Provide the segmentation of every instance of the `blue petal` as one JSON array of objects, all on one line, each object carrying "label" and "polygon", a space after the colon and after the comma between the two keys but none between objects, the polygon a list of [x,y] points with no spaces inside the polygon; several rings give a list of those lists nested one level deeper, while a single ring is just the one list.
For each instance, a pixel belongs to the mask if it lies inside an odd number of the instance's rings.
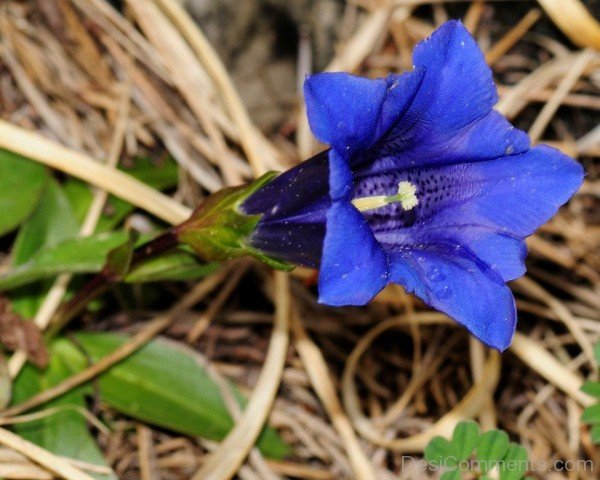
[{"label": "blue petal", "polygon": [[332,201],[344,199],[347,200],[351,195],[353,188],[353,176],[349,162],[337,149],[331,149],[329,152],[329,195]]},{"label": "blue petal", "polygon": [[373,143],[373,137],[378,125],[380,113],[387,89],[387,85],[384,79],[373,80],[339,72],[341,73],[324,73],[308,76],[304,84],[304,92],[308,118],[314,135],[321,141],[330,145],[342,154],[350,156],[355,152],[368,148]]},{"label": "blue petal", "polygon": [[271,181],[248,197],[240,207],[243,213],[253,215],[262,215],[261,222],[287,221],[298,217],[302,217],[321,209],[323,200],[329,200],[329,180],[328,151],[324,151],[277,176]]},{"label": "blue petal", "polygon": [[319,281],[319,302],[334,306],[351,305],[364,305],[374,297],[387,283],[387,258],[381,247],[374,237],[369,225],[361,214],[348,201],[334,202],[327,214],[327,225]]},{"label": "blue petal", "polygon": [[469,330],[475,336],[487,345],[501,351],[509,346],[516,327],[516,310],[513,296],[509,289],[499,277],[469,253],[453,246],[434,245],[424,246],[420,249],[408,249],[389,254],[391,281],[401,284],[410,292],[414,293],[429,305],[447,314]]},{"label": "blue petal", "polygon": [[390,75],[385,79],[371,79],[355,76],[345,73],[324,73],[308,76],[304,85],[304,91],[309,122],[314,135],[321,141],[330,145],[343,156],[348,159],[367,150],[403,115],[417,92],[424,74],[423,68],[400,75]]},{"label": "blue petal", "polygon": [[505,282],[513,280],[524,275],[526,271],[525,260],[527,253],[527,247],[525,241],[520,238],[505,233],[501,233],[496,229],[474,225],[469,225],[436,227],[429,225],[418,225],[413,228],[394,235],[381,235],[376,237],[383,244],[384,250],[393,250],[399,247],[412,248],[419,245],[429,244],[450,246],[469,252],[487,266]]},{"label": "blue petal", "polygon": [[391,129],[406,113],[417,95],[425,77],[425,69],[422,67],[415,67],[413,71],[408,72],[401,74],[389,74],[386,81],[388,88],[384,102],[381,111],[381,115],[379,121],[379,127],[374,134],[378,140]]},{"label": "blue petal", "polygon": [[506,281],[520,277],[525,272],[524,259],[527,251],[523,239],[552,217],[560,206],[568,200],[583,182],[583,169],[578,163],[556,150],[546,146],[538,146],[524,154],[488,161],[456,165],[395,171],[358,178],[355,184],[355,195],[391,194],[400,181],[409,181],[416,186],[419,203],[412,211],[405,212],[397,205],[391,205],[365,214],[379,242],[389,251],[404,246],[441,243],[465,247]]},{"label": "blue petal", "polygon": [[323,239],[325,235],[325,221],[320,221],[308,218],[302,219],[297,218],[289,222],[260,222],[247,241],[250,246],[268,255],[294,264],[312,268],[316,268],[320,265],[323,247]]},{"label": "blue petal", "polygon": [[475,255],[478,259],[484,263],[505,282],[517,279],[526,273],[525,260],[527,253],[527,247],[525,241],[510,235],[496,232],[482,227],[472,226],[468,228],[461,228],[447,229],[444,234],[456,245],[460,245]]},{"label": "blue petal", "polygon": [[431,220],[431,226],[456,227],[475,225],[493,228],[507,234],[523,238],[530,235],[540,226],[549,220],[557,211],[578,189],[583,182],[584,172],[582,166],[570,157],[551,147],[540,145],[523,154],[486,162],[475,163],[468,165],[470,182],[479,184],[480,193],[469,200],[438,212]]},{"label": "blue petal", "polygon": [[498,99],[491,70],[487,64],[483,53],[467,29],[459,21],[449,21],[436,30],[430,37],[416,46],[413,55],[414,66],[424,66],[426,70],[425,78],[420,90],[415,107],[426,107],[430,118],[435,120],[435,126],[441,130],[456,130],[469,125],[489,112]]},{"label": "blue petal", "polygon": [[497,95],[491,72],[479,47],[466,29],[459,22],[451,21],[443,25],[428,39],[420,43],[415,49],[413,60],[417,69],[424,69],[425,75],[409,107],[390,130],[383,137],[368,155],[373,164],[369,170],[374,173],[393,169],[477,161],[497,158],[501,156],[521,153],[527,150],[530,144],[527,134],[515,128],[500,114],[492,109],[497,100]]}]

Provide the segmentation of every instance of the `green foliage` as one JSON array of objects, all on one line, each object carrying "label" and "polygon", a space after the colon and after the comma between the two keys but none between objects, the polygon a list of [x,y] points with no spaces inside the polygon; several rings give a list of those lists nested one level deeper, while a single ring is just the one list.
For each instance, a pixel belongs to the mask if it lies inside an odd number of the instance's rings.
[{"label": "green foliage", "polygon": [[[103,402],[121,412],[139,420],[191,436],[198,436],[214,440],[221,440],[233,426],[233,421],[228,412],[218,387],[211,379],[192,351],[173,343],[160,339],[151,342],[100,376],[98,383],[100,396]],[[126,343],[128,339],[125,335],[103,333],[78,333],[76,337],[77,342],[94,362]],[[265,428],[256,446],[266,455],[272,458],[281,458],[289,453],[289,449],[272,428]],[[81,370],[87,366],[88,359],[68,341],[63,339],[55,342],[52,350],[74,369]],[[244,404],[242,396],[234,390],[240,404]]]},{"label": "green foliage", "polygon": [[[600,382],[594,382],[590,381],[585,383],[582,388],[582,391],[598,399],[599,399],[599,402],[586,408],[583,413],[581,418],[582,422],[586,423],[591,425],[591,438],[594,443],[600,444],[600,386]],[[595,345],[594,351],[597,364],[600,364],[600,343]]]},{"label": "green foliage", "polygon": [[34,211],[43,193],[49,176],[47,170],[42,166],[16,154],[0,149],[0,177],[2,181],[0,192],[0,236],[12,231]]},{"label": "green foliage", "polygon": [[450,441],[442,437],[436,437],[432,439],[425,449],[425,457],[427,461],[433,465],[452,467],[456,467],[460,462],[468,460],[480,437],[480,428],[475,422],[469,421],[459,423],[455,429],[451,440]]},{"label": "green foliage", "polygon": [[[146,158],[138,157],[130,168],[120,168],[126,173],[154,188],[160,190],[169,189],[175,187],[178,181],[178,166],[171,158],[167,158],[158,165]],[[97,225],[96,233],[108,232],[117,228],[129,214],[133,212],[136,207],[121,199],[113,196],[109,196],[105,207]],[[93,195],[92,190],[83,182],[77,179],[71,178],[64,183],[64,189],[75,213],[77,220],[82,223],[92,201]]]},{"label": "green foliage", "polygon": [[[0,277],[0,291],[11,290],[43,280],[50,279],[61,273],[97,273],[104,267],[111,252],[121,253],[120,261],[125,261],[129,240],[126,231],[103,233],[83,238],[70,238],[61,242],[38,249],[26,262],[13,268]],[[124,281],[132,283],[142,283],[154,281],[180,281],[197,279],[211,273],[217,268],[217,264],[205,264],[198,261],[197,257],[184,250],[176,250],[145,261],[137,266],[125,276]],[[122,273],[126,272],[116,266],[117,258],[113,256],[111,260],[113,268],[117,268]]]},{"label": "green foliage", "polygon": [[480,437],[476,447],[476,458],[482,462],[482,466],[481,470],[485,473],[494,468],[497,462],[503,459],[508,451],[510,442],[506,432],[498,430],[491,430],[482,434]]},{"label": "green foliage", "polygon": [[[104,266],[109,252],[126,241],[126,234],[122,231],[113,231],[135,207],[116,197],[109,197],[96,229],[99,234],[83,239],[77,238],[78,230],[93,199],[92,189],[77,179],[69,179],[62,185],[49,176],[45,168],[33,162],[12,153],[0,150],[0,176],[2,183],[0,194],[0,207],[3,213],[0,219],[0,236],[21,224],[11,252],[12,269],[0,277],[0,291],[11,290],[14,311],[26,317],[33,316],[53,277],[61,273],[96,273]],[[182,253],[165,259],[150,266],[140,265],[145,270],[131,277],[145,282],[174,279],[188,280],[203,276],[215,269],[191,260],[191,256]],[[138,158],[132,167],[125,169],[127,173],[157,189],[171,188],[178,183],[178,167],[172,159],[167,159],[157,165],[148,159]],[[159,275],[155,278],[149,278],[154,271]]]},{"label": "green foliage", "polygon": [[[162,339],[151,342],[123,361],[99,376],[95,387],[90,383],[78,387],[43,405],[41,409],[58,408],[57,412],[34,421],[14,425],[16,433],[56,454],[104,466],[104,459],[81,411],[87,407],[86,397],[96,394],[101,401],[118,411],[142,421],[183,434],[217,440],[223,439],[233,424],[218,387],[211,379],[192,350]],[[28,364],[14,382],[13,404],[17,404],[59,383],[68,377],[86,368],[90,360],[97,361],[128,341],[125,335],[99,333],[81,333],[75,336],[79,347],[65,338],[58,339],[51,346],[51,363],[43,372]],[[266,427],[256,445],[269,458],[281,459],[290,453],[290,449],[272,428]],[[242,407],[246,401],[234,387],[234,395]],[[96,474],[95,478],[111,480],[116,477]]]},{"label": "green foliage", "polygon": [[[11,262],[13,269],[17,269],[30,260],[36,253],[49,246],[63,241],[76,235],[78,230],[78,224],[67,198],[62,188],[54,179],[50,179],[47,183],[43,196],[30,217],[25,220],[20,227],[12,249]],[[13,290],[10,295],[13,311],[26,318],[34,316],[51,284],[50,278],[46,281],[40,282]]]},{"label": "green foliage", "polygon": [[502,462],[499,467],[500,477],[501,480],[519,480],[523,478],[527,471],[528,454],[525,448],[514,443],[511,443],[505,455],[506,461]]},{"label": "green foliage", "polygon": [[[213,272],[218,265],[201,263],[186,246],[132,265],[133,247],[142,243],[120,228],[125,218],[134,210],[134,206],[110,195],[93,236],[78,239],[78,232],[92,201],[94,191],[81,181],[71,178],[59,182],[43,167],[17,155],[0,150],[0,176],[2,187],[0,194],[0,236],[19,228],[11,252],[11,268],[0,277],[0,291],[8,291],[14,312],[29,318],[36,313],[54,278],[61,273],[97,273],[105,267],[117,278],[130,283],[192,280]],[[100,398],[104,403],[131,417],[183,434],[221,440],[234,425],[218,388],[200,364],[192,351],[158,339],[99,377],[98,382]],[[58,409],[49,415],[13,427],[18,434],[52,452],[86,462],[105,465],[103,456],[82,412],[92,392],[92,384],[87,384],[72,390],[41,407]],[[27,364],[13,384],[13,404],[17,404],[59,383],[71,375],[87,367],[89,359],[97,360],[127,342],[126,336],[103,334],[80,334],[77,340],[86,352],[82,353],[71,341],[60,339],[51,344],[51,363],[43,372]],[[157,189],[173,188],[178,182],[178,167],[170,158],[158,166],[146,159],[137,159],[127,173]],[[273,429],[266,427],[257,445],[270,458],[283,458],[290,450]],[[246,402],[239,392],[233,388],[235,397],[242,406]],[[112,479],[116,477],[96,474],[96,478]]]},{"label": "green foliage", "polygon": [[127,240],[127,234],[123,231],[113,233],[104,233],[84,238],[70,238],[59,243],[42,248],[32,255],[28,261],[11,270],[0,277],[0,290],[9,290],[45,279],[51,278],[61,273],[91,273],[100,271],[104,264],[109,252]]},{"label": "green foliage", "polygon": [[480,434],[480,428],[474,421],[466,421],[458,424],[453,432],[452,441],[452,445],[454,446],[456,458],[460,461],[468,459],[475,447],[477,446]]},{"label": "green foliage", "polygon": [[497,466],[500,480],[519,480],[524,479],[528,468],[528,458],[526,449],[515,443],[511,443],[506,432],[499,430],[490,430],[482,434],[478,425],[472,421],[465,421],[457,425],[450,440],[438,436],[432,439],[425,449],[424,454],[426,461],[436,468],[442,468],[447,470],[440,478],[444,480],[459,480],[463,478],[470,478],[474,474],[478,478],[485,479],[489,478],[486,474]]},{"label": "green foliage", "polygon": [[179,226],[177,232],[178,240],[188,246],[202,258],[213,261],[227,260],[247,255],[251,255],[276,269],[285,270],[292,270],[292,265],[273,258],[247,244],[247,240],[254,231],[260,219],[260,215],[248,215],[240,213],[239,206],[253,193],[272,180],[277,173],[269,172],[246,186],[226,188],[209,196],[202,205],[202,209],[197,209],[188,220]]},{"label": "green foliage", "polygon": [[51,179],[47,183],[43,196],[32,215],[21,225],[12,250],[12,265],[17,266],[25,263],[38,251],[45,246],[58,243],[76,235],[78,231],[78,223],[63,189],[55,180]]},{"label": "green foliage", "polygon": [[[58,409],[55,413],[31,422],[17,424],[13,427],[16,432],[24,438],[56,454],[98,465],[106,466],[103,454],[98,447],[94,438],[89,431],[86,418],[77,409],[84,409],[86,405],[85,399],[86,387],[78,387],[44,405],[44,410],[54,408]],[[14,402],[19,403],[61,382],[73,373],[72,369],[64,358],[54,354],[46,371],[41,372],[31,365],[26,365],[14,383]],[[91,474],[94,478],[109,480],[117,479],[114,475]]]},{"label": "green foliage", "polygon": [[[50,285],[51,280],[61,273],[82,274],[99,272],[109,261],[123,274],[127,273],[127,265],[114,265],[127,258],[109,258],[109,252],[130,254],[132,250],[126,246],[128,235],[123,231],[114,231],[134,209],[132,205],[111,195],[97,225],[96,234],[86,238],[77,238],[78,230],[92,201],[93,193],[87,185],[76,179],[69,179],[62,185],[48,176],[46,170],[34,163],[0,150],[0,172],[3,186],[7,182],[7,189],[0,193],[0,207],[5,200],[6,211],[14,203],[17,191],[22,190],[29,199],[36,198],[36,203],[27,208],[27,215],[19,215],[18,220],[10,221],[12,228],[22,222],[11,253],[13,268],[0,277],[0,291],[10,290],[14,311],[26,317],[33,317]],[[142,283],[162,281],[185,281],[200,278],[214,271],[218,265],[201,263],[193,254],[183,248],[145,261],[135,267],[123,280],[132,283]],[[168,159],[157,165],[145,158],[138,158],[132,167],[125,169],[127,173],[157,189],[171,188],[178,183],[178,167],[172,159]],[[18,172],[18,178],[26,179],[32,183],[24,186],[9,174]],[[36,184],[42,190],[35,196],[32,189]],[[34,173],[41,174],[42,181],[35,182]],[[0,235],[2,222],[10,219],[4,214],[0,220]]]},{"label": "green foliage", "polygon": [[186,281],[201,278],[214,272],[218,267],[218,263],[209,263],[207,264],[199,262],[197,256],[182,249],[179,249],[151,258],[136,266],[125,276],[125,281],[129,283],[143,283],[163,281]]}]

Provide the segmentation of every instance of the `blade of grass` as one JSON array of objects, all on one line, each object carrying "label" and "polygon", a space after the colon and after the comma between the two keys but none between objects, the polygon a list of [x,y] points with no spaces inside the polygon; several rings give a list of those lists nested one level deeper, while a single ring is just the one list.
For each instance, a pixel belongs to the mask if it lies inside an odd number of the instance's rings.
[{"label": "blade of grass", "polygon": [[193,476],[191,480],[225,480],[233,477],[254,445],[270,411],[281,381],[289,340],[290,297],[288,276],[282,272],[275,272],[275,298],[276,308],[274,329],[264,365],[257,383],[244,412],[232,430],[216,451],[212,453],[205,463]]},{"label": "blade of grass", "polygon": [[225,268],[213,275],[205,279],[189,292],[175,305],[165,313],[157,316],[151,321],[128,342],[87,369],[70,377],[52,388],[46,390],[24,402],[1,412],[4,417],[16,415],[36,407],[90,380],[99,374],[130,355],[148,342],[171,324],[177,315],[190,308],[202,299],[219,284],[229,270]]},{"label": "blade of grass", "polygon": [[266,138],[255,128],[226,68],[213,48],[198,26],[179,3],[162,0],[153,0],[169,17],[173,23],[180,31],[202,63],[208,73],[212,78],[234,122],[239,129],[240,141],[256,177],[262,175],[266,170],[265,165],[272,169],[276,166],[275,151]]},{"label": "blade of grass", "polygon": [[0,427],[0,443],[5,445],[22,454],[63,478],[67,480],[94,480],[93,478],[72,465],[65,460],[47,451],[11,432],[5,429]]},{"label": "blade of grass", "polygon": [[591,47],[596,49],[600,49],[600,24],[596,20],[579,0],[537,0],[540,4],[555,23],[576,45],[583,47]]},{"label": "blade of grass", "polygon": [[39,134],[0,120],[0,147],[14,152],[85,181],[127,201],[169,223],[175,224],[180,223],[189,217],[191,210],[178,202],[134,179],[122,172],[108,167],[95,161],[85,154],[68,148]]},{"label": "blade of grass", "polygon": [[359,443],[352,426],[343,408],[333,385],[330,379],[327,364],[320,350],[308,335],[295,311],[292,318],[292,328],[295,339],[295,344],[311,383],[324,406],[335,428],[339,434],[346,451],[355,476],[359,480],[368,480],[376,478],[374,468]]}]

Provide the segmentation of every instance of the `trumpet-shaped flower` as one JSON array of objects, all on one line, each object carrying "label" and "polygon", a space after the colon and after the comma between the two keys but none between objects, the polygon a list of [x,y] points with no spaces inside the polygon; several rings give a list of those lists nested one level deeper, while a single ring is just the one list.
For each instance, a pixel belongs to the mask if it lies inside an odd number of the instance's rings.
[{"label": "trumpet-shaped flower", "polygon": [[320,141],[330,145],[330,149],[284,173],[249,197],[241,207],[245,213],[263,215],[249,241],[253,247],[294,263],[319,267],[319,301],[333,306],[366,304],[391,281],[401,285],[431,306],[451,316],[487,345],[503,351],[510,343],[516,325],[516,311],[513,297],[506,283],[525,274],[526,238],[553,216],[581,185],[584,174],[580,165],[557,150],[544,145],[531,148],[529,138],[492,108],[498,99],[491,72],[473,38],[459,22],[450,21],[414,48],[413,71],[380,79],[367,79],[343,73],[326,73],[309,76],[305,84],[305,97],[311,130]]}]

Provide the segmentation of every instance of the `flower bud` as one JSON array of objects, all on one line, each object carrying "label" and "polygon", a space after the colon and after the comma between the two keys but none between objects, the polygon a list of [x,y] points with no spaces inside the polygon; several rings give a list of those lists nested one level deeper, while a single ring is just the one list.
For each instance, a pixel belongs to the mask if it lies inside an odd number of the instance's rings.
[{"label": "flower bud", "polygon": [[278,173],[269,172],[248,185],[226,188],[211,195],[197,207],[189,219],[175,228],[176,234],[179,242],[186,245],[202,258],[211,261],[223,261],[249,255],[254,257],[274,268],[284,270],[291,270],[294,266],[256,248],[250,244],[249,239],[259,223],[262,215],[258,214],[247,214],[242,212],[239,207],[248,197],[271,181]]}]

